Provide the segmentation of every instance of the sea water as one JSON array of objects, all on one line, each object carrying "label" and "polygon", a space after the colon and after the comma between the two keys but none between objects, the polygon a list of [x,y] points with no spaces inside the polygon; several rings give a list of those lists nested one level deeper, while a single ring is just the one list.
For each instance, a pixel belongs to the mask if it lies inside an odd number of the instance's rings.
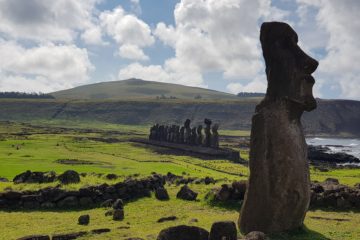
[{"label": "sea water", "polygon": [[311,145],[320,146],[325,146],[329,148],[331,153],[332,152],[343,152],[354,156],[360,159],[360,139],[339,138],[324,138],[317,137],[313,138],[307,138],[306,140],[307,144]]}]

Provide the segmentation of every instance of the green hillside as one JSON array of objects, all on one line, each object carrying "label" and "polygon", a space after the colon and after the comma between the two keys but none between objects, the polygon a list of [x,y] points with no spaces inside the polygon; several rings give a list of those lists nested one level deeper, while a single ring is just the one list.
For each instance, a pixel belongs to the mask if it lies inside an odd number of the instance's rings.
[{"label": "green hillside", "polygon": [[181,99],[192,99],[196,98],[207,99],[227,99],[236,98],[236,96],[232,94],[196,87],[191,87],[175,84],[155,82],[153,81],[146,81],[138,79],[129,79],[129,80],[105,82],[81,86],[66,90],[50,93],[57,99],[89,99],[93,100],[98,99],[118,99],[141,98],[152,98],[154,99],[162,96],[168,98],[173,97]]}]

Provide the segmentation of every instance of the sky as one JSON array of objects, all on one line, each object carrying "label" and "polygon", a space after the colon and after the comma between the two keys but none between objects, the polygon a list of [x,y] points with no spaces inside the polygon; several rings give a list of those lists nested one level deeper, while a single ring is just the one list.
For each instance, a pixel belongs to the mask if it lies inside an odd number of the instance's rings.
[{"label": "sky", "polygon": [[309,55],[318,60],[320,64],[314,75],[316,82],[314,88],[315,97],[323,98],[360,99],[360,22],[358,18],[360,7],[360,0],[0,0],[0,91],[51,92],[97,82],[121,80],[133,78],[203,87],[233,93],[244,92],[265,92],[267,85],[259,37],[261,23],[267,21],[281,21],[289,23],[299,35],[299,44]]}]

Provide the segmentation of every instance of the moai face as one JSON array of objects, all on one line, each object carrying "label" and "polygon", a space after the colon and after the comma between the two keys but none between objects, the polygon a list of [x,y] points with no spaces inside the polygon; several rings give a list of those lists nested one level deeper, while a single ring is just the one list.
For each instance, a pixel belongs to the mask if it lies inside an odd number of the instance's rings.
[{"label": "moai face", "polygon": [[202,125],[199,125],[197,129],[197,133],[200,134],[202,133]]},{"label": "moai face", "polygon": [[191,120],[190,119],[186,119],[185,124],[184,122],[184,127],[187,128],[191,127],[190,126]]},{"label": "moai face", "polygon": [[217,133],[218,131],[219,125],[218,124],[214,124],[212,127],[212,131],[213,133]]},{"label": "moai face", "polygon": [[316,101],[313,96],[312,89],[315,81],[311,74],[315,71],[318,66],[318,62],[309,56],[297,45],[298,41],[298,37],[295,31],[286,23],[274,22],[262,23],[260,38],[266,65],[266,71],[268,83],[268,87],[266,95],[268,99],[288,99],[293,102],[294,102],[303,110],[310,111],[316,108]]}]

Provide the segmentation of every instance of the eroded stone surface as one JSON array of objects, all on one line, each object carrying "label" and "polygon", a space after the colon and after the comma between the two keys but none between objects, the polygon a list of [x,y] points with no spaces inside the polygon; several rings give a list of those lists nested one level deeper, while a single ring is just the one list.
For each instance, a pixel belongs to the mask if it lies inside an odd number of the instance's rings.
[{"label": "eroded stone surface", "polygon": [[256,112],[252,120],[250,159],[250,173],[249,184],[240,216],[239,223],[242,233],[248,233],[254,231],[259,231],[267,233],[279,232],[301,227],[310,201],[310,187],[309,168],[307,158],[307,148],[300,119],[303,111],[310,111],[316,108],[316,102],[312,94],[312,87],[314,83],[314,79],[311,75],[318,66],[318,62],[305,54],[297,45],[298,37],[294,30],[287,23],[269,22],[261,26],[260,40],[266,65],[266,71],[268,83],[267,93],[264,99],[256,108]]}]

